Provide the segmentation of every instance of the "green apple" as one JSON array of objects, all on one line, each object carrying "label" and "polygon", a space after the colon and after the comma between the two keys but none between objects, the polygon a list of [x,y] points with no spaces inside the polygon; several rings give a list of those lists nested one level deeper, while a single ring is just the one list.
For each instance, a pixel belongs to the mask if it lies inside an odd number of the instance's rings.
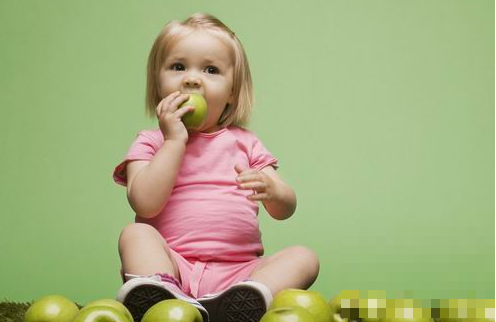
[{"label": "green apple", "polygon": [[71,321],[78,314],[79,310],[76,304],[65,297],[58,295],[48,295],[37,300],[30,306],[26,312],[24,322],[64,322]]},{"label": "green apple", "polygon": [[264,314],[260,322],[315,322],[314,317],[306,310],[302,308],[298,307],[282,307],[278,308],[275,308],[268,311]]},{"label": "green apple", "polygon": [[89,306],[83,308],[75,318],[72,322],[134,322],[128,318],[126,314],[117,309],[113,307],[107,306]]},{"label": "green apple", "polygon": [[437,322],[495,322],[494,314],[495,300],[493,299],[449,299],[441,302],[441,307],[431,310],[436,310],[437,316],[441,316],[434,319]]},{"label": "green apple", "polygon": [[341,293],[338,295],[333,297],[329,303],[329,304],[331,311],[331,321],[334,322],[347,322],[348,320],[347,318],[343,318],[341,315],[341,301],[343,297]]},{"label": "green apple", "polygon": [[439,322],[495,322],[495,319],[493,318],[436,318],[435,320]]},{"label": "green apple", "polygon": [[[334,296],[329,302],[332,314],[331,322],[346,322],[350,321],[355,322],[361,320],[359,316],[359,292],[351,290],[342,290],[339,294]],[[372,322],[379,322],[377,321],[369,321]],[[345,303],[342,301],[346,301]]]},{"label": "green apple", "polygon": [[270,309],[285,307],[300,307],[306,309],[314,318],[316,322],[332,322],[332,313],[331,308],[325,299],[320,293],[313,291],[294,289],[289,289],[283,290],[276,294],[269,308]]},{"label": "green apple", "polygon": [[380,318],[379,321],[382,322],[432,322],[435,321],[431,318]]},{"label": "green apple", "polygon": [[200,312],[197,308],[185,301],[176,299],[169,299],[157,303],[148,309],[141,320],[141,322],[203,322],[203,318]]},{"label": "green apple", "polygon": [[335,296],[334,296],[329,303],[330,308],[333,313],[341,313],[341,301],[343,297],[342,294],[340,294]]},{"label": "green apple", "polygon": [[202,126],[207,116],[207,105],[206,101],[202,95],[198,94],[189,94],[189,98],[186,102],[182,103],[179,107],[180,108],[184,106],[194,106],[194,110],[187,113],[181,118],[185,126],[188,130],[192,130],[197,129]]},{"label": "green apple", "polygon": [[348,322],[349,320],[348,318],[344,318],[338,313],[332,313],[331,320],[331,322]]},{"label": "green apple", "polygon": [[[362,322],[380,322],[380,317],[384,318],[386,313],[386,299],[369,298],[367,299],[359,300],[358,307],[358,316]],[[350,305],[351,307],[351,302]]]},{"label": "green apple", "polygon": [[123,314],[130,320],[128,321],[133,321],[133,318],[131,314],[127,308],[120,302],[113,299],[99,299],[101,300],[96,300],[89,303],[85,305],[83,309],[94,306],[101,306],[112,307],[116,309]]}]

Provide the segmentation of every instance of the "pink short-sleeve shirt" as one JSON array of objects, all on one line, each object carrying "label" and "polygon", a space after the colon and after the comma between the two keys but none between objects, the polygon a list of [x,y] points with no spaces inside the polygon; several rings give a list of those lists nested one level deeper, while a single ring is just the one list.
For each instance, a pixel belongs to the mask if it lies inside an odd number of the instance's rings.
[{"label": "pink short-sleeve shirt", "polygon": [[[269,165],[277,169],[277,161],[252,131],[233,126],[229,126],[212,133],[190,133],[183,161],[173,190],[163,210],[155,218],[147,219],[136,216],[136,222],[151,224],[158,230],[167,242],[169,246],[184,257],[204,261],[248,261],[263,254],[263,249],[257,216],[259,210],[258,203],[245,198],[254,191],[240,189],[235,179],[237,175],[234,167],[237,162],[245,168],[261,169]],[[113,175],[115,182],[125,186],[127,182],[125,166],[129,162],[135,160],[151,160],[164,141],[161,131],[157,130],[141,131],[133,143],[123,161],[115,169]]]}]

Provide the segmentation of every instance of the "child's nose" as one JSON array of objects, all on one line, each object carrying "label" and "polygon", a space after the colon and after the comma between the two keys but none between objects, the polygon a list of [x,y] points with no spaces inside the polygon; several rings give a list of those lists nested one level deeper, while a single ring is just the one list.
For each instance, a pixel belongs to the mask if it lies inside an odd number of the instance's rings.
[{"label": "child's nose", "polygon": [[183,82],[185,86],[190,87],[198,87],[202,85],[202,83],[201,78],[195,75],[190,74],[185,77]]}]

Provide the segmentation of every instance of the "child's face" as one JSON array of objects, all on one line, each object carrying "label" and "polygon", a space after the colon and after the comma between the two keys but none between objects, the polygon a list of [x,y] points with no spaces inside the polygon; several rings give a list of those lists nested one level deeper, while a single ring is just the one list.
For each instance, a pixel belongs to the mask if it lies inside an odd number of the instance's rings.
[{"label": "child's face", "polygon": [[160,94],[163,98],[176,91],[183,93],[198,93],[204,96],[208,105],[208,115],[204,124],[198,131],[205,132],[213,132],[220,128],[217,124],[221,114],[228,103],[232,103],[233,69],[233,64],[228,47],[215,36],[203,31],[194,31],[194,32],[178,40],[171,48],[160,71],[159,81],[160,85]]}]

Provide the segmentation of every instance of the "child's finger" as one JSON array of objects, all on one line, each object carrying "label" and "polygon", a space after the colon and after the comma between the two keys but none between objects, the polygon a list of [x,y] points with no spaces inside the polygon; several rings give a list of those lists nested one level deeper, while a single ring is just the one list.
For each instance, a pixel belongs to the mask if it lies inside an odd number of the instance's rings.
[{"label": "child's finger", "polygon": [[252,182],[240,184],[239,187],[242,189],[253,189],[258,191],[263,190],[267,187],[267,184],[263,182],[255,181],[257,182]]},{"label": "child's finger", "polygon": [[196,108],[193,106],[184,106],[176,110],[173,114],[179,118],[182,118],[185,114],[194,110]]},{"label": "child's finger", "polygon": [[180,104],[188,100],[189,98],[189,94],[181,94],[172,100],[168,107],[168,111],[171,113],[175,112]]},{"label": "child's finger", "polygon": [[241,183],[241,182],[258,181],[262,181],[262,178],[258,171],[254,173],[243,174],[245,175],[239,175],[236,180]]},{"label": "child's finger", "polygon": [[260,171],[256,169],[248,168],[244,169],[238,162],[235,166],[235,169],[239,176],[252,173],[257,173]]},{"label": "child's finger", "polygon": [[254,194],[247,196],[248,199],[254,201],[259,201],[267,199],[268,195],[265,193],[256,193],[258,194]]},{"label": "child's finger", "polygon": [[164,98],[160,101],[156,108],[156,116],[159,117],[165,110],[168,105],[169,107],[170,102],[179,95],[181,94],[179,93],[181,92],[177,91],[172,93],[171,94]]},{"label": "child's finger", "polygon": [[180,95],[180,91],[177,91],[172,93],[163,99],[161,101],[157,106],[156,111],[157,116],[159,116],[164,112],[165,108],[169,106],[172,100],[173,100],[179,96]]},{"label": "child's finger", "polygon": [[162,107],[164,100],[160,101],[158,105],[156,107],[156,116],[159,117],[160,117],[161,113]]},{"label": "child's finger", "polygon": [[239,174],[243,173],[245,171],[241,164],[237,163],[236,162],[234,169],[235,167],[235,171]]}]

